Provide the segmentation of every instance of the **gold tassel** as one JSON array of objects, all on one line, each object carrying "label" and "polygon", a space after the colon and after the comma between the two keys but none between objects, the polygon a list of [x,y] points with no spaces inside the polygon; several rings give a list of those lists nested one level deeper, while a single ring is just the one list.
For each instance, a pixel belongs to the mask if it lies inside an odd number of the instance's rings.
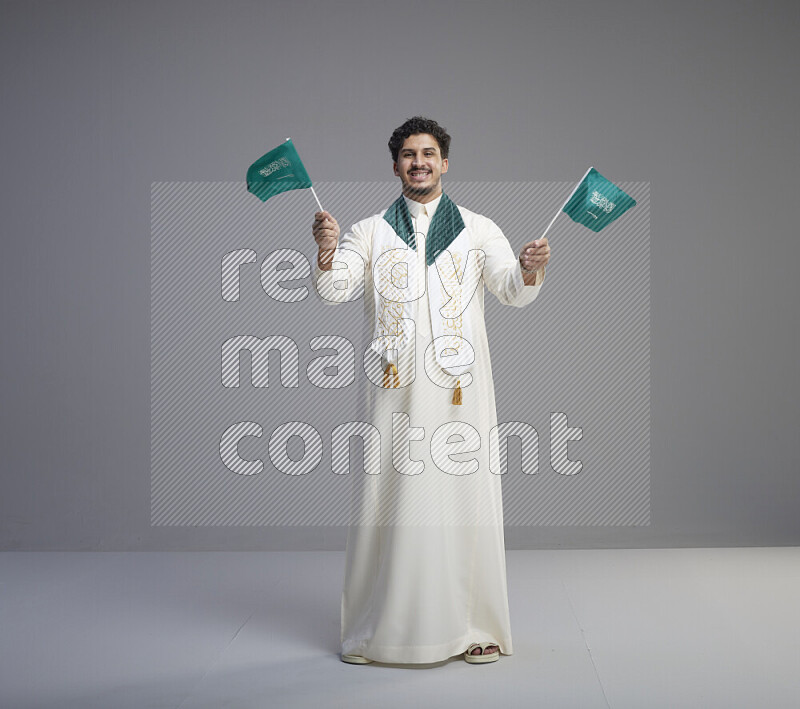
[{"label": "gold tassel", "polygon": [[[399,388],[399,376],[397,368],[394,363],[389,363],[386,367],[384,372],[383,387],[388,388]],[[390,385],[390,378],[393,374],[394,379],[394,383]]]},{"label": "gold tassel", "polygon": [[454,391],[452,402],[455,405],[462,405],[462,391],[460,385],[460,378],[457,382],[456,387]]}]

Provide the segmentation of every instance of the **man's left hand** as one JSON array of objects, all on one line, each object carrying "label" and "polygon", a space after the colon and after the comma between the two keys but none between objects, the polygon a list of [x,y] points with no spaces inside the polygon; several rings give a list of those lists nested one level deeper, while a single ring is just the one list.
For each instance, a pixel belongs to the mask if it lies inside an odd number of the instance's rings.
[{"label": "man's left hand", "polygon": [[521,250],[519,258],[522,267],[530,271],[536,271],[542,269],[549,262],[550,256],[550,249],[547,237],[535,240],[524,245]]}]

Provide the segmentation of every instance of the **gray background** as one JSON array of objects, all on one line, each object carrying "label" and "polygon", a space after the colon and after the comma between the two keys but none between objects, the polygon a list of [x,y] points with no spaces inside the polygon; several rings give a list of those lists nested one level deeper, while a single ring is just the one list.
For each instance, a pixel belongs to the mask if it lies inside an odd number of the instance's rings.
[{"label": "gray background", "polygon": [[[6,2],[0,6],[3,123],[2,392],[2,495],[0,501],[1,549],[343,549],[344,527],[150,527],[149,199],[152,181],[242,181],[245,167],[264,150],[291,134],[315,181],[392,179],[386,142],[392,129],[408,116],[423,112],[442,122],[453,134],[450,180],[569,181],[593,164],[616,180],[650,182],[652,254],[651,526],[636,527],[524,527],[507,529],[508,548],[750,545],[797,544],[800,534],[797,510],[798,355],[795,192],[798,34],[800,10],[790,2],[625,3],[311,2],[278,3]],[[597,256],[597,279],[618,256],[610,242]],[[558,275],[555,243],[549,279]]]}]

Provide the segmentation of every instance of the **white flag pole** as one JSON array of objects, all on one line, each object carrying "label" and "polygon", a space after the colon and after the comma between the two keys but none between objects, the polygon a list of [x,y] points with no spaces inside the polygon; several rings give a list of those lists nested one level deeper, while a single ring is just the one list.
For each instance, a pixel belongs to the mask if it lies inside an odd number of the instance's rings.
[{"label": "white flag pole", "polygon": [[319,207],[320,211],[324,211],[324,210],[313,188],[313,186],[309,188],[314,196],[315,200],[316,200]]},{"label": "white flag pole", "polygon": [[554,223],[558,217],[563,211],[564,207],[568,204],[571,199],[584,180],[586,178],[593,168],[594,167],[590,167],[584,175],[578,182],[575,187],[567,198],[562,206],[558,211],[551,221],[547,228],[540,238],[544,238],[547,234]]},{"label": "white flag pole", "polygon": [[[324,210],[320,202],[316,193],[313,188],[313,186],[308,187],[311,191],[319,207],[320,211],[324,211]],[[290,141],[290,137],[287,137],[285,141],[286,142]]]},{"label": "white flag pole", "polygon": [[553,224],[556,220],[564,208],[562,207],[556,214],[553,218],[543,234],[539,237],[537,238],[542,239],[546,236]]}]

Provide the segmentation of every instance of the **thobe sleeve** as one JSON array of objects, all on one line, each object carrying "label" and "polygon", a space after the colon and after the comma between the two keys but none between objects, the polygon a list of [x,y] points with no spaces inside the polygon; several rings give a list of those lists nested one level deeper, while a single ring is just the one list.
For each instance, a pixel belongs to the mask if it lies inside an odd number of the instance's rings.
[{"label": "thobe sleeve", "polygon": [[546,276],[546,267],[537,285],[525,285],[519,261],[508,240],[498,226],[491,219],[485,218],[480,232],[483,238],[479,242],[485,254],[483,277],[487,287],[503,304],[522,308],[536,299]]},{"label": "thobe sleeve", "polygon": [[371,262],[371,237],[366,220],[355,224],[340,238],[332,259],[333,268],[327,272],[321,269],[315,256],[315,280],[318,294],[325,304],[337,304],[362,298],[364,291],[366,274]]}]

